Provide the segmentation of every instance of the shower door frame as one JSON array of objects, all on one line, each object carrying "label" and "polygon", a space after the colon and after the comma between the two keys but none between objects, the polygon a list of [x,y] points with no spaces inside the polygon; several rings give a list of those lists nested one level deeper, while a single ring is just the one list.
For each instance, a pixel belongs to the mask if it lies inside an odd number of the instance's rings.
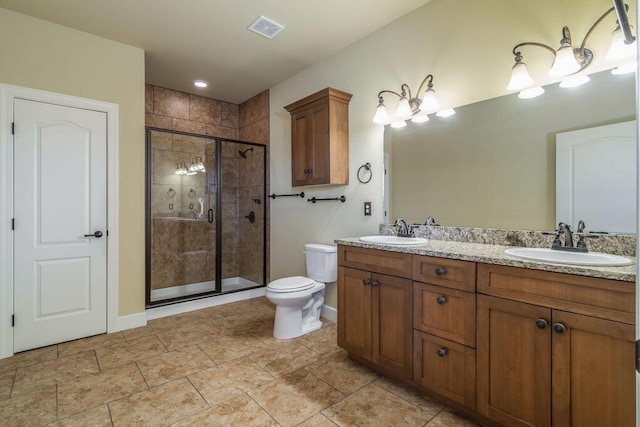
[{"label": "shower door frame", "polygon": [[[268,145],[265,144],[186,132],[146,126],[145,131],[145,175],[146,179],[145,186],[145,308],[147,309],[206,298],[219,295],[225,295],[238,292],[265,287],[267,283],[267,197],[267,179]],[[216,221],[215,228],[216,232],[215,245],[216,252],[215,257],[216,270],[215,275],[215,290],[200,293],[170,298],[155,301],[151,301],[151,200],[152,180],[151,165],[152,159],[151,136],[152,131],[163,132],[210,140],[215,142],[216,159],[215,157],[216,200],[215,215]],[[262,274],[262,285],[224,292],[222,292],[222,177],[222,142],[227,142],[259,147],[264,149],[262,185],[263,197],[262,207],[263,213],[262,217],[263,227]]]}]

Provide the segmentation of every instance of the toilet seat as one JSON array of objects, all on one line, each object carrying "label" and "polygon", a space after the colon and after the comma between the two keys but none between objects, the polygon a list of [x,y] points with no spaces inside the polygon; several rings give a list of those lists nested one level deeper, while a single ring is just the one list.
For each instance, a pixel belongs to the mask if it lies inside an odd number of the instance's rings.
[{"label": "toilet seat", "polygon": [[279,293],[294,292],[303,291],[311,288],[315,285],[315,281],[309,278],[301,276],[293,276],[276,280],[272,282],[267,285],[267,290],[275,293]]}]

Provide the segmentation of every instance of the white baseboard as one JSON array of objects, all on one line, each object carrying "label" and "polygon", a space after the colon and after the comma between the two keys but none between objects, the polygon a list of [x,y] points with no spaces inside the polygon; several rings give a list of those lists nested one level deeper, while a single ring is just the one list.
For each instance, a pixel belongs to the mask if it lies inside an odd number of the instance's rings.
[{"label": "white baseboard", "polygon": [[117,320],[117,327],[118,331],[126,330],[144,326],[146,326],[147,322],[147,316],[146,312],[141,312],[123,316],[119,316]]},{"label": "white baseboard", "polygon": [[146,319],[151,320],[178,314],[210,307],[264,296],[266,292],[266,287],[259,288],[236,292],[222,295],[218,295],[191,301],[187,301],[182,303],[178,303],[146,310]]},{"label": "white baseboard", "polygon": [[337,321],[337,309],[333,307],[324,304],[321,310],[321,317],[334,322],[335,324]]}]

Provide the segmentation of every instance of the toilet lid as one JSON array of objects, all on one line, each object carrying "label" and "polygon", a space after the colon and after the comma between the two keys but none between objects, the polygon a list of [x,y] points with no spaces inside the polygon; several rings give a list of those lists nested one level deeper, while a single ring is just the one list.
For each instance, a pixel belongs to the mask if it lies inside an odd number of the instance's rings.
[{"label": "toilet lid", "polygon": [[294,276],[276,280],[268,284],[267,289],[274,292],[289,292],[300,291],[304,290],[309,289],[314,286],[314,280],[306,277],[298,276]]}]

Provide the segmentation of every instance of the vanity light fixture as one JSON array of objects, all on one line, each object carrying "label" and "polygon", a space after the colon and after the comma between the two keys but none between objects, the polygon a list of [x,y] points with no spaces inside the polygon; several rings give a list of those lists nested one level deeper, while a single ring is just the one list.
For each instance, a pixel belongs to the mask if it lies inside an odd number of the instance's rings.
[{"label": "vanity light fixture", "polygon": [[203,80],[196,80],[193,82],[194,86],[195,86],[199,88],[204,88],[208,87],[209,83]]},{"label": "vanity light fixture", "polygon": [[[589,29],[578,48],[572,47],[571,35],[568,26],[562,28],[562,37],[559,48],[556,50],[545,44],[537,42],[523,42],[515,45],[512,51],[515,58],[515,63],[512,68],[511,78],[506,89],[522,91],[533,86],[535,82],[528,72],[521,53],[519,49],[524,46],[535,46],[543,48],[551,52],[554,56],[554,60],[548,74],[553,77],[571,76],[559,85],[564,88],[571,87],[576,87],[589,81],[587,76],[572,76],[589,66],[593,58],[593,52],[586,47],[586,42],[593,31],[610,13],[615,11],[617,16],[617,27],[613,33],[611,46],[605,58],[610,61],[620,61],[634,57],[636,49],[635,38],[632,33],[632,28],[627,18],[628,5],[623,3],[623,0],[613,0],[614,6],[601,15]],[[520,96],[520,98],[529,98],[540,95],[545,91],[537,88],[533,88]],[[613,69],[613,74],[620,74],[619,68],[626,70],[631,66],[626,64]]]},{"label": "vanity light fixture", "polygon": [[[392,127],[397,128],[406,126],[406,120],[410,118],[413,123],[423,123],[429,120],[427,114],[437,112],[438,117],[448,117],[454,110],[450,108],[446,110],[449,114],[445,115],[440,114],[440,107],[435,95],[433,87],[433,75],[429,74],[424,79],[418,88],[415,98],[412,94],[410,87],[405,83],[402,84],[400,93],[389,90],[383,90],[378,93],[378,105],[373,119],[373,123],[385,125],[391,123]],[[383,96],[386,92],[392,94],[399,98],[395,113],[395,118],[391,118],[387,112]],[[426,89],[422,92],[426,83]]]}]

